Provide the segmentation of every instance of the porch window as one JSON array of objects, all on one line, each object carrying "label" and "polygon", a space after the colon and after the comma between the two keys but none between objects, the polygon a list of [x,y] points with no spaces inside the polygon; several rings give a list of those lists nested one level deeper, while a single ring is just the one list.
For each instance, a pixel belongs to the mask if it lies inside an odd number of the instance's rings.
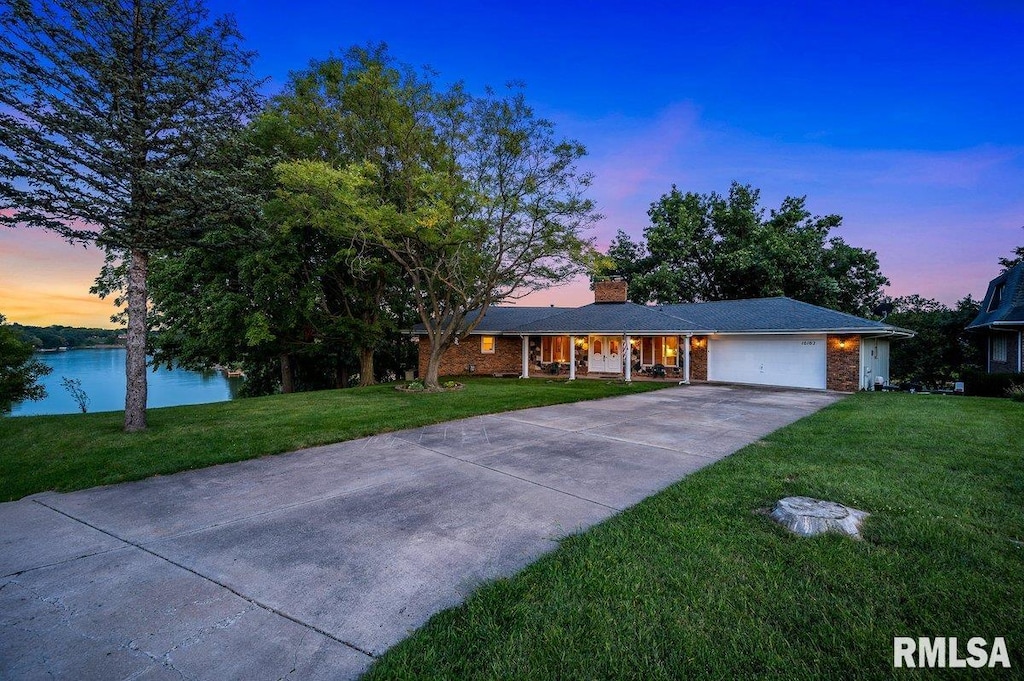
[{"label": "porch window", "polygon": [[481,354],[495,354],[495,336],[481,336]]},{"label": "porch window", "polygon": [[1007,337],[1004,335],[993,335],[991,342],[991,361],[1004,363],[1007,362],[1008,350]]},{"label": "porch window", "polygon": [[678,358],[679,354],[678,349],[678,336],[663,337],[663,359],[662,363],[666,366],[674,367],[678,366]]},{"label": "porch window", "polygon": [[554,337],[546,336],[542,338],[541,349],[541,359],[542,363],[550,363],[555,362],[562,363],[566,363],[570,361],[569,341],[569,336],[556,336]]},{"label": "porch window", "polygon": [[640,344],[641,350],[641,364],[645,366],[651,366],[655,364],[661,364],[672,367],[678,366],[679,344],[677,335],[668,337],[643,337]]}]

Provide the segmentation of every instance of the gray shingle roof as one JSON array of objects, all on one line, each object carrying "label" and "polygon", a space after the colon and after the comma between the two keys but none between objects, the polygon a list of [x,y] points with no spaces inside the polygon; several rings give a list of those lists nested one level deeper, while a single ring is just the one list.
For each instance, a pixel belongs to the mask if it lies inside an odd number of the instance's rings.
[{"label": "gray shingle roof", "polygon": [[[1021,263],[993,279],[990,283],[978,315],[967,328],[975,329],[1012,324],[1024,324],[1024,263]],[[995,290],[1002,286],[1000,302],[995,308],[989,311]]]},{"label": "gray shingle roof", "polygon": [[[537,320],[564,312],[573,310],[575,308],[549,307],[491,306],[474,332],[480,334],[500,333],[511,331]],[[477,316],[475,312],[467,315],[467,322],[473,322]],[[415,330],[422,330],[424,325],[418,324]]]},{"label": "gray shingle roof", "polygon": [[520,326],[516,330],[520,332],[581,334],[590,333],[612,333],[673,332],[684,333],[696,330],[711,330],[710,327],[702,327],[691,320],[667,313],[654,307],[625,302],[626,303],[594,303],[578,308],[573,309]]},{"label": "gray shingle roof", "polygon": [[691,319],[703,326],[724,333],[839,331],[856,332],[883,332],[898,331],[897,327],[784,297],[767,298],[680,304],[668,304],[660,306],[669,314]]}]

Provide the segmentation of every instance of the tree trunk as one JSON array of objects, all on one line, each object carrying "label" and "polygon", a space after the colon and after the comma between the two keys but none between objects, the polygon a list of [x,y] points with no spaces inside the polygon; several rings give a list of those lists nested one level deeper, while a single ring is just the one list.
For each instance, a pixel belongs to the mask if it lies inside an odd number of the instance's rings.
[{"label": "tree trunk", "polygon": [[343,358],[339,355],[336,359],[335,376],[335,388],[347,388],[349,383],[349,374],[347,366]]},{"label": "tree trunk", "polygon": [[127,289],[128,313],[128,323],[126,347],[126,392],[124,422],[124,432],[138,432],[146,429],[147,383],[146,351],[147,329],[146,315],[148,298],[147,289],[148,253],[141,250],[131,250],[130,255]]},{"label": "tree trunk", "polygon": [[432,348],[428,360],[426,371],[426,375],[423,379],[425,389],[430,390],[436,390],[440,388],[439,381],[439,371],[441,359],[443,355],[443,350],[438,351]]},{"label": "tree trunk", "polygon": [[360,349],[360,386],[369,386],[375,384],[374,369],[374,357],[372,348],[365,347]]},{"label": "tree trunk", "polygon": [[294,369],[292,365],[291,357],[289,353],[284,353],[280,355],[281,376],[282,393],[289,394],[295,392],[294,383]]}]

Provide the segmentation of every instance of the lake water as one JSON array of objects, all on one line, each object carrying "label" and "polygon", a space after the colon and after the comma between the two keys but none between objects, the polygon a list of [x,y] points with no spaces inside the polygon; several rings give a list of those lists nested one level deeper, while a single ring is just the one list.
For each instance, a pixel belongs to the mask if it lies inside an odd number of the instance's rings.
[{"label": "lake water", "polygon": [[[65,352],[37,353],[34,357],[54,370],[40,381],[47,389],[47,397],[39,401],[24,401],[14,406],[11,416],[78,413],[78,405],[61,383],[63,377],[78,379],[89,400],[88,412],[119,411],[124,409],[125,389],[125,349],[121,348],[73,349]],[[225,401],[234,398],[243,379],[228,378],[218,371],[197,372],[176,368],[170,371],[162,368],[148,373],[148,407],[160,407]]]}]

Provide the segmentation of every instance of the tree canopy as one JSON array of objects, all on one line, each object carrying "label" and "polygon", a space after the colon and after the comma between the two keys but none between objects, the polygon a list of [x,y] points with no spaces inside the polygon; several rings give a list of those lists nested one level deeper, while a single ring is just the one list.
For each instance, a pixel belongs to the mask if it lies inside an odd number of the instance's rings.
[{"label": "tree canopy", "polygon": [[876,253],[852,246],[829,233],[841,225],[840,215],[814,216],[806,209],[806,197],[786,197],[778,209],[767,210],[760,205],[760,190],[733,182],[727,196],[680,191],[676,186],[650,206],[643,241],[635,242],[621,230],[612,243],[602,273],[618,273],[629,282],[630,298],[639,303],[695,302],[747,298],[783,296],[863,316],[881,301],[881,287],[889,283],[880,271]]},{"label": "tree canopy", "polygon": [[110,266],[99,290],[122,286],[127,288],[126,431],[145,429],[146,384],[147,282],[150,254],[169,245],[193,242],[208,227],[210,216],[236,203],[217,151],[257,107],[257,83],[249,76],[253,54],[243,49],[235,23],[226,17],[212,21],[199,0],[38,0],[7,3],[0,19],[0,224],[50,228],[70,240],[94,243],[105,249]]},{"label": "tree canopy", "polygon": [[315,159],[278,164],[279,200],[292,221],[320,226],[354,241],[360,262],[386,255],[410,291],[417,316],[424,325],[430,346],[425,385],[436,389],[442,353],[470,333],[477,322],[466,320],[470,312],[563,280],[581,270],[590,245],[583,232],[597,217],[585,193],[592,179],[575,165],[586,152],[580,143],[556,139],[552,123],[536,117],[521,91],[472,97],[458,86],[440,92],[427,74],[417,75],[379,54],[366,65],[359,79],[348,87],[371,107],[352,110],[354,127],[371,130],[376,143],[362,158],[345,164]]},{"label": "tree canopy", "polygon": [[938,301],[915,294],[888,300],[893,309],[886,319],[887,323],[915,331],[915,337],[892,343],[890,351],[891,379],[894,383],[910,382],[939,388],[946,383],[962,379],[965,371],[978,368],[983,361],[978,341],[964,330],[978,314],[979,303],[968,295],[951,308]]},{"label": "tree canopy", "polygon": [[[397,329],[408,325],[409,291],[396,267],[382,253],[356,241],[343,223],[313,219],[275,173],[275,165],[303,164],[315,159],[333,168],[362,162],[385,147],[380,134],[384,111],[364,86],[387,55],[384,47],[354,48],[342,56],[312,62],[308,69],[293,74],[285,87],[248,126],[245,135],[251,166],[259,169],[246,188],[260,206],[258,211],[236,215],[216,226],[205,243],[165,252],[154,265],[153,306],[161,334],[156,342],[159,358],[189,363],[244,363],[251,380],[247,385],[255,393],[347,386],[349,373],[358,371],[361,384],[372,384],[378,371],[373,354],[396,358],[383,370],[396,371],[410,360],[391,350],[410,346],[396,343]],[[271,376],[269,363],[279,364],[278,379]]]},{"label": "tree canopy", "polygon": [[1011,269],[1024,261],[1024,245],[1014,248],[1012,257],[1004,257],[999,259],[999,263],[1004,271]]},{"label": "tree canopy", "polygon": [[14,403],[25,400],[39,400],[46,396],[45,388],[37,383],[38,379],[52,372],[51,368],[33,359],[33,346],[20,340],[15,329],[6,324],[6,318],[0,313],[0,415],[10,412]]}]

